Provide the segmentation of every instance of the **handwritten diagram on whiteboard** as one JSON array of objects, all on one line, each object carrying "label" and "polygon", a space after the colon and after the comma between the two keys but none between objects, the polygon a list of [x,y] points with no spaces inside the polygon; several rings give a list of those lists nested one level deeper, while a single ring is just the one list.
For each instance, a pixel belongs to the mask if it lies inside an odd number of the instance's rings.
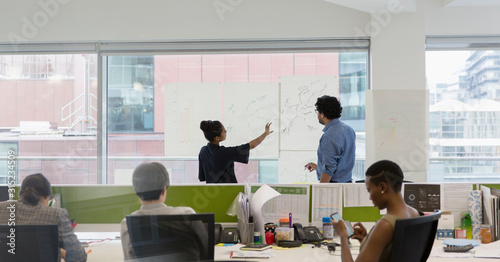
[{"label": "handwritten diagram on whiteboard", "polygon": [[222,116],[221,102],[222,103],[220,83],[170,83],[165,85],[164,89],[165,144],[165,150],[166,156],[198,156],[199,151],[207,142],[199,126],[202,120],[220,120]]},{"label": "handwritten diagram on whiteboard", "polygon": [[285,76],[280,77],[281,91],[281,105],[280,146],[280,150],[317,150],[318,142],[322,134],[322,130],[323,126],[318,122],[317,114],[315,111],[315,104],[318,97],[325,95],[329,95],[338,97],[338,81],[336,76]]},{"label": "handwritten diagram on whiteboard", "polygon": [[392,112],[387,114],[381,118],[378,127],[380,139],[382,140],[381,145],[393,143],[399,143],[405,141],[408,137],[411,131],[411,126],[409,121],[406,116],[400,113],[396,112]]},{"label": "handwritten diagram on whiteboard", "polygon": [[278,104],[279,98],[279,85],[276,83],[225,83],[223,90],[223,123],[228,133],[226,141],[224,141],[224,145],[232,146],[246,143],[261,135],[264,131],[266,122],[272,122],[271,129],[275,131],[267,137],[261,144],[250,152],[250,157],[278,157],[279,127],[279,108]]},{"label": "handwritten diagram on whiteboard", "polygon": [[426,171],[428,164],[427,133],[428,121],[426,112],[428,95],[426,90],[366,90],[366,139],[367,143],[366,148],[367,151],[366,162],[367,167],[378,160],[388,159],[398,163],[404,171]]},{"label": "handwritten diagram on whiteboard", "polygon": [[317,151],[280,151],[279,166],[279,174],[278,179],[279,183],[318,183],[317,175],[316,171],[310,172],[303,167],[310,162],[317,162]]}]

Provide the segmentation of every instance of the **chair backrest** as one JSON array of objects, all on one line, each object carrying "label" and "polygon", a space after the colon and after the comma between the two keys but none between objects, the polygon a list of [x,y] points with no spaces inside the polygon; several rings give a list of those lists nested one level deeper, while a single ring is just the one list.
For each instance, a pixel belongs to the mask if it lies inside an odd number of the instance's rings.
[{"label": "chair backrest", "polygon": [[413,218],[396,220],[393,243],[392,245],[391,262],[419,262],[426,261],[431,251],[436,235],[438,221],[441,215],[441,211],[439,210],[429,215]]},{"label": "chair backrest", "polygon": [[128,230],[131,242],[136,258],[140,258],[145,261],[193,261],[214,260],[215,232],[214,213],[199,213],[197,214],[169,215],[132,215],[126,216]]},{"label": "chair backrest", "polygon": [[59,261],[59,249],[58,226],[59,225],[46,224],[42,225],[17,225],[13,226],[5,225],[0,225],[0,261],[4,262],[15,261],[51,262],[55,261]]}]

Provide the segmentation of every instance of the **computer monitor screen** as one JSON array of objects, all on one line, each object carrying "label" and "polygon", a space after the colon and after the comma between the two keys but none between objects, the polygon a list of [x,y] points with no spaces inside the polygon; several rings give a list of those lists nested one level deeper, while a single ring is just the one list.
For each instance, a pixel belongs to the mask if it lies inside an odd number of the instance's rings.
[{"label": "computer monitor screen", "polygon": [[21,225],[11,226],[3,224],[4,225],[0,225],[0,261],[4,262],[31,261],[58,261],[59,252],[58,231],[58,225]]},{"label": "computer monitor screen", "polygon": [[166,261],[194,261],[213,260],[215,243],[214,234],[214,213],[200,213],[198,214],[168,215],[130,215],[126,217],[128,230],[134,253],[137,258],[141,258],[152,257]]},{"label": "computer monitor screen", "polygon": [[9,195],[8,191],[9,187],[5,185],[1,185],[3,186],[0,186],[0,201],[5,201],[9,200]]}]

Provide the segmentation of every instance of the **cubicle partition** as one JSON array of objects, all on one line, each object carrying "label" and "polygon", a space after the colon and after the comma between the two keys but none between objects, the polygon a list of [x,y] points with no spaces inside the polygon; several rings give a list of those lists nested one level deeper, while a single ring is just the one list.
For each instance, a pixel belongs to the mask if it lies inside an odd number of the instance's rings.
[{"label": "cubicle partition", "polygon": [[[70,218],[81,224],[93,224],[120,223],[125,216],[140,208],[140,202],[131,186],[99,185],[80,185],[76,186],[62,185],[60,186],[52,186],[53,194],[58,195],[59,205],[68,210]],[[244,186],[239,184],[230,185],[226,184],[220,185],[173,185],[168,189],[167,194],[166,204],[172,206],[191,206],[197,213],[214,212],[216,223],[232,223],[237,222],[237,218],[226,214],[227,210],[239,192],[244,192]],[[367,222],[373,222],[378,220],[382,216],[376,207],[368,206],[346,206],[342,203],[342,215],[345,220]],[[308,185],[310,193],[308,210],[310,222],[313,207],[312,200],[316,184]],[[500,189],[500,185],[496,184],[487,184],[488,187],[496,188]],[[472,185],[474,189],[479,188],[479,184]],[[346,197],[343,193],[341,197]],[[18,192],[19,188],[15,190]]]},{"label": "cubicle partition", "polygon": [[[97,185],[80,185],[76,186],[62,185],[60,186],[52,186],[53,194],[59,194],[60,206],[68,210],[70,218],[81,224],[85,224],[120,223],[125,216],[140,208],[140,202],[131,186]],[[215,215],[215,221],[219,223],[232,223],[237,222],[237,218],[226,214],[228,208],[239,193],[244,191],[244,185],[171,185],[167,192],[166,204],[172,206],[191,206],[197,213],[206,212],[213,212]],[[343,207],[342,212],[345,219],[355,221],[377,221],[381,216],[378,209],[374,207]],[[306,212],[311,213],[311,203]],[[306,186],[312,188],[311,184]]]}]

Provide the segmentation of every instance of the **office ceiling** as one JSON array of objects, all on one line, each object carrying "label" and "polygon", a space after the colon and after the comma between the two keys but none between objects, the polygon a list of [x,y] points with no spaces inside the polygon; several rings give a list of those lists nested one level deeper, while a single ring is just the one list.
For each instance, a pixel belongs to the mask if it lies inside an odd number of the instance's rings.
[{"label": "office ceiling", "polygon": [[[391,8],[395,8],[394,5],[395,3],[400,5],[402,9],[402,12],[415,12],[416,8],[416,0],[400,0],[396,1],[392,0],[324,0],[328,2],[343,6],[358,10],[369,13],[376,13],[380,12],[384,10],[388,11],[390,7]],[[396,8],[400,8],[397,5]]]},{"label": "office ceiling", "polygon": [[[402,9],[402,12],[416,12],[416,0],[400,0],[396,1],[392,0],[324,0],[324,1],[347,7],[361,11],[369,13],[377,13],[385,10],[386,12],[390,8],[395,8],[391,5],[399,4]],[[441,1],[445,7],[478,6],[500,6],[500,0],[433,0],[436,1]]]},{"label": "office ceiling", "polygon": [[448,7],[457,6],[500,6],[500,1],[496,0],[443,0],[444,5]]}]

